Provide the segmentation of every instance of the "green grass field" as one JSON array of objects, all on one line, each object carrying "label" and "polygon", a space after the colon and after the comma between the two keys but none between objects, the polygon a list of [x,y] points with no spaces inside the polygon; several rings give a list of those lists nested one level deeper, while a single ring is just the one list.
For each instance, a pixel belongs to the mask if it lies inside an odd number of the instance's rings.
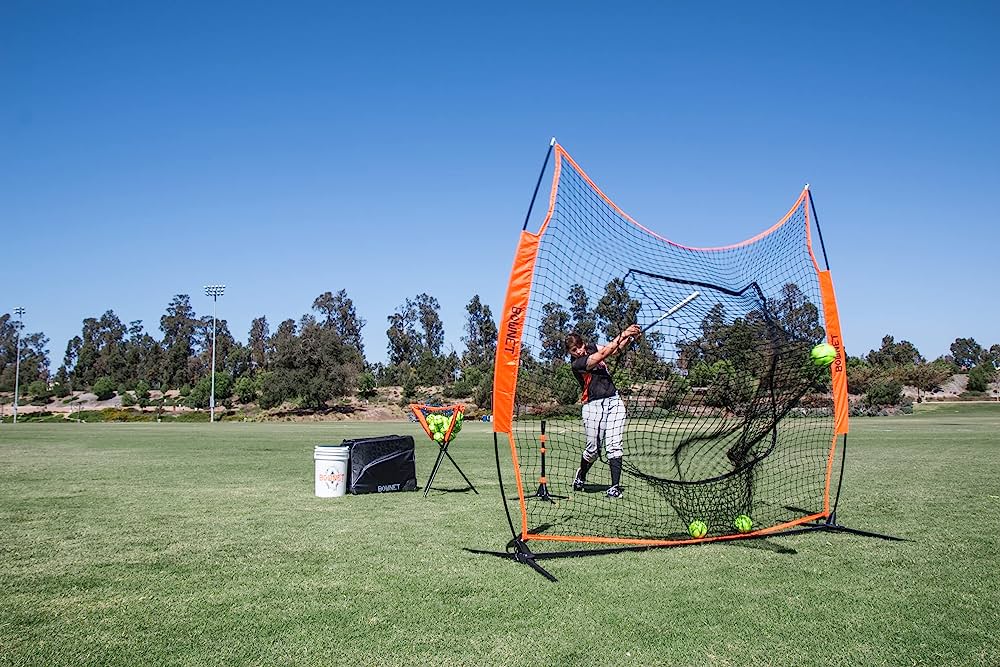
[{"label": "green grass field", "polygon": [[313,496],[312,446],[362,436],[404,432],[418,437],[418,481],[425,483],[434,459],[435,447],[413,424],[25,424],[0,426],[0,665],[686,665],[999,665],[1000,543],[1000,405],[937,406],[910,417],[853,420],[839,519],[846,525],[895,534],[915,540],[899,543],[824,533],[543,562],[561,581],[553,585],[525,566],[463,549],[502,549],[510,534],[500,500],[489,425],[469,423],[451,450],[482,495],[466,491],[456,470],[444,466],[430,492],[320,499]]}]

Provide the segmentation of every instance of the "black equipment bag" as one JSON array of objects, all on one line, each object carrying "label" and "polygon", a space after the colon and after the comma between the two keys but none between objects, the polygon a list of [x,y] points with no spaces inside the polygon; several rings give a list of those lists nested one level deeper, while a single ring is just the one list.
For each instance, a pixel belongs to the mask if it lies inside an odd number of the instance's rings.
[{"label": "black equipment bag", "polygon": [[417,487],[415,465],[415,448],[412,436],[389,435],[367,438],[344,440],[342,444],[350,446],[350,466],[349,489],[351,494],[380,493],[398,491],[414,491]]}]

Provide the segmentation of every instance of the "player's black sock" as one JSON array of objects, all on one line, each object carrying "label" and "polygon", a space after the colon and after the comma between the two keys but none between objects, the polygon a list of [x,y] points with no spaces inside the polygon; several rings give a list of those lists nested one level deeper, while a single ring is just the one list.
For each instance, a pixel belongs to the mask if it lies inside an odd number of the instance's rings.
[{"label": "player's black sock", "polygon": [[581,457],[580,465],[577,476],[578,480],[584,481],[588,472],[590,468],[593,464],[593,462],[588,462],[585,458]]},{"label": "player's black sock", "polygon": [[611,474],[611,480],[612,486],[618,486],[620,482],[622,465],[622,459],[620,458],[609,459],[608,462]]}]

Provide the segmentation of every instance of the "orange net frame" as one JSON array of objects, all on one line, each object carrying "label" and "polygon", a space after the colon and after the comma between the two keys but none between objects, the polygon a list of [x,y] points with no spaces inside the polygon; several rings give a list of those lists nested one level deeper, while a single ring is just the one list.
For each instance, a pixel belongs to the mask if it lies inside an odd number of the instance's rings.
[{"label": "orange net frame", "polygon": [[[815,215],[809,190],[805,188],[785,215],[759,235],[727,247],[699,248],[680,245],[640,225],[610,200],[558,144],[554,144],[555,161],[548,210],[538,232],[521,231],[499,324],[493,396],[494,432],[508,440],[518,501],[513,515],[522,539],[645,545],[667,545],[769,534],[831,516],[831,481],[838,437],[848,433],[847,383],[839,318],[829,267],[822,268],[813,249]],[[587,437],[581,414],[581,393],[564,348],[565,334],[576,331],[595,344],[611,340],[634,322],[644,330],[640,339],[607,363],[627,417],[621,435],[623,496],[610,500],[604,491],[610,480],[603,448],[586,485],[575,483]],[[567,498],[558,503],[528,503],[528,486],[539,480]],[[810,363],[810,349],[825,341],[836,349],[836,359],[826,368]],[[694,522],[706,523],[708,532],[697,538],[689,531]]]}]

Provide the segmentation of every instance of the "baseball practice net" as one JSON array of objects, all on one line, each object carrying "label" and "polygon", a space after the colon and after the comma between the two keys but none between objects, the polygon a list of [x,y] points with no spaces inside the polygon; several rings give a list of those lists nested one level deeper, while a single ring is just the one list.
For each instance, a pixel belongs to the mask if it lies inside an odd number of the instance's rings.
[{"label": "baseball practice net", "polygon": [[[502,483],[513,481],[517,491],[507,506],[516,539],[666,545],[735,538],[779,531],[830,516],[831,479],[838,435],[847,433],[847,395],[843,351],[832,281],[822,253],[819,262],[812,246],[818,231],[807,186],[786,215],[767,230],[741,243],[713,249],[682,246],[645,228],[617,207],[558,144],[554,144],[554,170],[547,212],[539,231],[521,233],[501,318],[493,396],[495,436],[509,443],[510,456],[497,461]],[[573,483],[585,444],[578,383],[565,348],[565,336],[572,331],[599,345],[613,338],[634,322],[644,334],[606,362],[625,407],[621,497],[607,497],[608,469],[604,455],[594,464],[582,489],[574,490]],[[823,341],[835,346],[838,355],[830,366],[815,366],[809,351]],[[704,537],[691,537],[688,527],[697,520],[708,526]],[[751,518],[753,527],[734,523],[740,515]]]}]

